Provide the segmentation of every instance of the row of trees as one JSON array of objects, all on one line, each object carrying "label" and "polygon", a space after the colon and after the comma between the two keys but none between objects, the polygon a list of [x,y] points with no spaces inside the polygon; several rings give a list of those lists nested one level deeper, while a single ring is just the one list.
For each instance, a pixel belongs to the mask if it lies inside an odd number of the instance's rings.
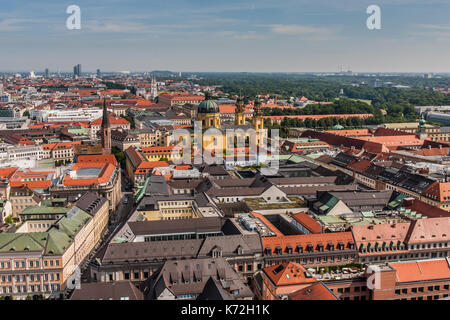
[{"label": "row of trees", "polygon": [[364,102],[358,101],[353,100],[344,98],[334,100],[332,104],[310,104],[303,108],[290,109],[274,108],[263,108],[264,115],[272,116],[285,115],[311,115],[334,114],[352,114],[369,113],[373,114],[376,110],[374,107]]},{"label": "row of trees", "polygon": [[[433,87],[450,87],[450,77],[445,77],[426,79],[420,76],[400,76],[380,77],[380,81],[385,82],[390,81],[395,84],[407,85],[412,88],[406,89],[391,87],[376,87],[370,86],[376,78],[369,76],[323,76],[292,74],[257,74],[235,73],[217,73],[215,74],[200,74],[204,78],[198,82],[203,85],[219,85],[223,92],[233,95],[243,95],[253,97],[259,94],[269,93],[273,95],[278,95],[279,99],[304,96],[311,100],[320,101],[333,101],[332,105],[310,105],[300,110],[277,109],[265,110],[265,115],[313,114],[372,113],[377,120],[388,122],[402,122],[415,121],[417,117],[413,106],[426,105],[450,105],[450,96],[433,90]],[[386,109],[387,115],[383,119],[379,117],[379,109]],[[360,101],[354,101],[349,99],[358,99],[371,100],[371,105]]]},{"label": "row of trees", "polygon": [[270,130],[271,129],[278,129],[281,138],[287,138],[289,135],[289,128],[306,128],[328,130],[332,129],[336,125],[340,125],[346,128],[360,128],[364,125],[374,125],[383,123],[377,120],[375,117],[371,117],[363,119],[359,117],[340,118],[332,117],[317,119],[307,118],[305,120],[292,118],[284,118],[279,125],[277,122],[272,124],[269,119],[265,120],[265,127]]},{"label": "row of trees", "polygon": [[336,125],[341,125],[345,127],[361,127],[368,124],[374,124],[375,121],[373,117],[364,119],[357,117],[341,118],[331,117],[316,119],[307,118],[304,120],[300,119],[284,118],[279,126],[291,128],[293,127],[314,128],[330,129]]}]

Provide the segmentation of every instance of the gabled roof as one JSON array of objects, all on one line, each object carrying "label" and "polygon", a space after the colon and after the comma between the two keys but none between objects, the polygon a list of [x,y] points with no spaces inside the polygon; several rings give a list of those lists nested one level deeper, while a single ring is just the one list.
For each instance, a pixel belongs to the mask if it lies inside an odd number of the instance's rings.
[{"label": "gabled roof", "polygon": [[[111,126],[124,125],[130,125],[130,122],[124,118],[120,117],[112,116],[114,115],[109,114],[109,117],[106,119],[108,119]],[[94,120],[91,124],[91,126],[101,126],[103,121],[102,118],[101,118]]]},{"label": "gabled roof", "polygon": [[217,280],[212,277],[210,277],[206,283],[201,294],[197,297],[197,300],[234,300],[234,299],[229,293],[224,290]]},{"label": "gabled roof", "polygon": [[321,233],[322,231],[322,227],[320,223],[312,218],[312,217],[303,212],[291,216],[293,217],[293,218],[307,229],[312,233]]},{"label": "gabled roof", "polygon": [[307,272],[305,268],[299,264],[291,262],[286,262],[281,264],[270,266],[263,269],[264,274],[270,279],[275,286],[284,286],[314,283],[318,281],[315,278]]},{"label": "gabled roof", "polygon": [[381,246],[384,242],[388,245],[393,241],[396,245],[399,241],[404,244],[410,226],[410,222],[403,222],[405,223],[388,224],[362,225],[352,226],[352,232],[355,240],[358,247],[363,243],[366,247],[369,242],[374,246],[378,242]]},{"label": "gabled roof", "polygon": [[411,222],[411,227],[406,238],[409,243],[415,243],[438,242],[446,242],[450,241],[450,217],[443,217],[441,218],[435,218],[421,219],[415,220]]},{"label": "gabled roof", "polygon": [[10,179],[13,174],[15,173],[18,168],[0,168],[0,178],[3,179]]},{"label": "gabled roof", "polygon": [[125,155],[130,161],[134,169],[136,169],[139,165],[141,162],[145,161],[145,159],[141,153],[137,151],[134,147],[131,146],[124,151]]},{"label": "gabled roof", "polygon": [[77,207],[93,216],[99,211],[102,207],[108,200],[103,197],[97,195],[96,193],[92,192],[86,192],[76,203]]},{"label": "gabled roof", "polygon": [[347,166],[347,168],[353,171],[358,173],[362,173],[368,168],[371,166],[371,162],[369,160],[359,159],[358,160],[351,163]]},{"label": "gabled roof", "polygon": [[77,159],[78,164],[79,163],[84,163],[101,162],[110,163],[114,165],[114,166],[118,166],[118,163],[116,157],[112,154],[104,154],[102,155],[79,155]]},{"label": "gabled roof", "polygon": [[288,295],[288,300],[339,300],[339,298],[330,290],[328,288],[323,282],[317,282],[307,287],[303,288]]},{"label": "gabled roof", "polygon": [[169,165],[169,163],[165,161],[142,161],[137,167],[135,171],[135,174],[143,173],[147,173],[148,171],[157,167],[168,167]]},{"label": "gabled roof", "polygon": [[343,244],[345,250],[349,250],[349,245],[354,243],[352,232],[333,232],[331,233],[308,234],[302,235],[279,236],[271,237],[262,237],[261,239],[264,249],[270,248],[273,254],[276,248],[280,247],[282,254],[287,253],[287,249],[291,248],[294,253],[297,247],[301,247],[306,252],[308,246],[315,252],[319,252],[318,248],[321,244],[323,247],[323,252],[331,251],[328,244],[332,244],[336,249],[339,244]]},{"label": "gabled roof", "polygon": [[402,206],[406,208],[416,212],[420,214],[425,217],[429,218],[446,217],[450,217],[450,212],[444,210],[432,205],[426,203],[418,199],[414,199],[410,198],[408,199],[404,199]]},{"label": "gabled roof", "polygon": [[408,282],[428,281],[440,279],[450,279],[450,262],[448,256],[447,258],[435,259],[416,261],[410,261],[395,263],[390,263],[389,266],[396,270],[396,279],[397,283]]},{"label": "gabled roof", "polygon": [[143,294],[136,287],[131,281],[120,281],[118,282],[104,282],[82,283],[80,289],[76,289],[70,299],[71,300],[119,300],[123,298],[128,298],[125,300],[143,300]]},{"label": "gabled roof", "polygon": [[422,194],[430,198],[441,202],[450,200],[450,182],[444,182],[436,181],[430,185],[429,186]]}]

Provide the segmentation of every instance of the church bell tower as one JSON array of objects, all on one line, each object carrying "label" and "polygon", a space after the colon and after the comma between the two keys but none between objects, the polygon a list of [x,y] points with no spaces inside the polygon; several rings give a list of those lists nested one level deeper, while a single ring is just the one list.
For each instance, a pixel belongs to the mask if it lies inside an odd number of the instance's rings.
[{"label": "church bell tower", "polygon": [[103,115],[101,129],[101,134],[102,146],[104,150],[104,152],[109,153],[107,154],[111,153],[111,130],[108,113],[106,105],[106,99],[104,99],[103,106]]}]

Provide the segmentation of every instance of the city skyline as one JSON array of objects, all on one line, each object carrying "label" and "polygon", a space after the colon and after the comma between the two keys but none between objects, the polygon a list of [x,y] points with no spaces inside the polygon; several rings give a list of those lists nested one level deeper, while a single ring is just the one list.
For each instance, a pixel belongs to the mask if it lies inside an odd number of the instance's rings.
[{"label": "city skyline", "polygon": [[[414,0],[342,1],[338,5],[323,0],[285,1],[278,3],[271,1],[229,1],[225,4],[214,1],[173,1],[166,3],[136,1],[123,4],[117,1],[97,1],[93,4],[87,1],[67,2],[42,1],[38,3],[11,3],[0,1],[4,9],[0,14],[0,39],[9,49],[2,53],[3,58],[0,62],[0,70],[7,72],[16,71],[45,70],[67,72],[76,64],[80,63],[84,69],[94,72],[98,68],[107,72],[154,70],[172,70],[180,72],[336,72],[341,65],[355,72],[428,72],[441,73],[450,72],[450,62],[444,57],[450,48],[450,26],[447,22],[446,17],[450,4],[442,0],[434,0],[424,4]],[[381,7],[381,30],[370,30],[366,27],[367,7],[373,3]],[[81,30],[70,30],[66,29],[67,7],[74,4],[81,8]]]}]

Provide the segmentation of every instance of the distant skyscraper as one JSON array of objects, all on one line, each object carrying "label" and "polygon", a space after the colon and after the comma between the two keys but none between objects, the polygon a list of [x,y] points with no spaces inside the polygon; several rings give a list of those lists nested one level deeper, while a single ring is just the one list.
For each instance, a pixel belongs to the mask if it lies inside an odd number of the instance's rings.
[{"label": "distant skyscraper", "polygon": [[158,95],[157,85],[156,78],[154,77],[152,77],[151,84],[151,90],[150,95],[151,93],[151,98],[152,100],[156,99],[156,98]]},{"label": "distant skyscraper", "polygon": [[0,95],[2,95],[4,91],[3,90],[3,85],[4,84],[0,83]]},{"label": "distant skyscraper", "polygon": [[97,77],[100,77],[101,75],[100,69],[97,69],[96,73]]},{"label": "distant skyscraper", "polygon": [[47,67],[45,70],[45,78],[47,78],[48,80],[49,76],[49,70]]},{"label": "distant skyscraper", "polygon": [[74,77],[76,76],[80,76],[81,74],[81,64],[77,64],[76,66],[75,64],[73,71],[74,69],[73,74],[74,72]]}]

